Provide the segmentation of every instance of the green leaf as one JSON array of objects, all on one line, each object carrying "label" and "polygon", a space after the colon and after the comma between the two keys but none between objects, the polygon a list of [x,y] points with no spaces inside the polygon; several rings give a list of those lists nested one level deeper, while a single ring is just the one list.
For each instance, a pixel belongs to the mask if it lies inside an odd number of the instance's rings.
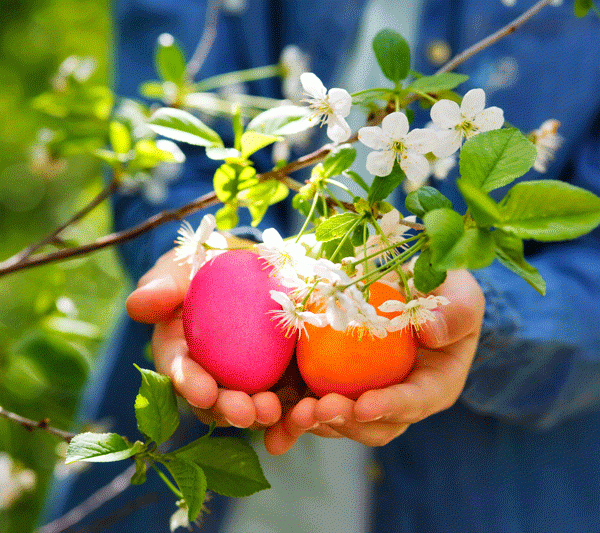
[{"label": "green leaf", "polygon": [[464,234],[463,217],[451,209],[447,208],[439,208],[426,212],[423,218],[426,228],[426,233],[429,238],[431,253],[431,260],[433,267],[439,270],[445,270],[441,265],[445,257]]},{"label": "green leaf", "polygon": [[226,203],[230,203],[236,200],[239,191],[252,186],[259,182],[256,177],[256,171],[254,167],[223,163],[215,172],[213,180],[214,191],[221,202]]},{"label": "green leaf", "polygon": [[140,485],[146,482],[147,476],[147,464],[143,457],[137,455],[134,457],[136,465],[136,469],[135,473],[131,477],[130,481],[132,485]]},{"label": "green leaf", "polygon": [[174,108],[160,108],[152,115],[147,123],[148,127],[158,134],[189,144],[208,147],[217,145],[222,146],[223,142],[221,138],[218,134],[203,123],[195,116],[183,110]]},{"label": "green leaf", "polygon": [[413,278],[416,289],[427,294],[436,288],[444,282],[446,278],[446,270],[438,270],[433,267],[431,256],[431,252],[429,248],[426,248],[418,257],[414,266],[414,276]]},{"label": "green leaf", "polygon": [[384,200],[402,183],[405,178],[405,174],[397,163],[395,163],[391,173],[386,176],[375,176],[369,189],[368,200],[371,203]]},{"label": "green leaf", "polygon": [[322,176],[326,179],[342,174],[345,171],[352,165],[356,157],[356,149],[348,144],[342,144],[333,149],[327,156],[323,162],[323,169]]},{"label": "green leaf", "polygon": [[496,226],[511,232],[524,239],[533,239],[541,241],[556,241],[572,239],[590,232],[600,224],[600,197],[586,190],[561,181],[553,180],[542,180],[517,183],[508,193],[499,205],[502,219]]},{"label": "green leaf", "polygon": [[407,77],[410,69],[410,49],[406,40],[398,33],[391,29],[381,29],[375,36],[372,44],[375,55],[379,65],[385,77],[396,84]]},{"label": "green leaf", "polygon": [[250,121],[246,127],[246,131],[254,131],[265,134],[278,136],[294,134],[304,131],[312,127],[313,123],[307,119],[310,115],[308,108],[293,105],[285,105],[272,108],[259,114]]},{"label": "green leaf", "polygon": [[269,206],[279,202],[285,199],[289,193],[289,188],[282,183],[276,180],[269,180],[255,185],[238,193],[237,198],[247,206],[252,217],[252,221],[251,225],[255,227],[260,223],[266,212]]},{"label": "green leaf", "polygon": [[318,226],[315,233],[316,239],[320,241],[329,241],[338,238],[343,237],[357,221],[360,217],[360,215],[353,213],[342,213],[333,216],[327,219]]},{"label": "green leaf", "polygon": [[467,181],[487,192],[509,184],[515,179],[525,174],[532,166],[537,156],[537,152],[533,144],[518,130],[514,128],[504,128],[481,133],[470,138],[463,146],[461,150],[459,164],[461,177]]},{"label": "green leaf", "polygon": [[499,206],[489,195],[473,184],[461,178],[456,181],[457,185],[464,198],[473,218],[480,227],[489,227],[494,225],[501,217]]},{"label": "green leaf", "polygon": [[159,37],[155,55],[155,65],[158,73],[162,80],[171,82],[179,86],[183,83],[186,69],[186,59],[180,47],[175,42],[172,36],[168,34],[163,34]]},{"label": "green leaf", "polygon": [[239,220],[237,207],[233,204],[226,204],[216,211],[215,215],[217,226],[219,230],[228,230],[232,229],[237,226]]},{"label": "green leaf", "polygon": [[472,269],[478,269],[487,267],[492,263],[495,257],[495,251],[493,239],[490,231],[482,228],[474,227],[465,229],[463,234],[453,245],[442,258],[437,260],[436,267],[440,269],[451,270],[455,270],[463,268]]},{"label": "green leaf", "polygon": [[374,88],[365,90],[352,94],[352,103],[355,105],[367,105],[377,100],[386,102],[391,100],[395,97],[395,92],[388,88]]},{"label": "green leaf", "polygon": [[208,438],[201,438],[181,449],[174,452],[175,456],[180,459],[191,461],[202,468],[206,476],[208,489],[224,496],[237,497],[248,496],[260,490],[271,488],[262,470],[257,456],[251,446],[237,438],[229,437],[212,437]]},{"label": "green leaf", "polygon": [[342,173],[343,177],[348,177],[358,185],[366,192],[368,193],[369,191],[369,186],[363,179],[360,175],[353,171],[347,170]]},{"label": "green leaf", "polygon": [[[166,162],[168,163],[183,162],[185,156],[178,152],[174,153],[170,151],[160,149],[157,145],[155,140],[151,139],[141,139],[134,145],[135,157],[129,162],[130,168],[148,169],[152,169],[161,163]],[[165,142],[171,143],[171,141],[162,140]],[[175,143],[172,143],[175,148]]]},{"label": "green leaf", "polygon": [[245,131],[241,137],[241,152],[242,158],[246,159],[255,152],[271,144],[282,139],[281,137],[273,135],[260,133],[253,131]]},{"label": "green leaf", "polygon": [[114,433],[88,433],[77,434],[70,442],[66,454],[65,463],[68,464],[78,461],[95,462],[110,462],[123,460],[128,458],[143,450],[146,446],[138,440],[133,444],[128,443],[122,436]]},{"label": "green leaf", "polygon": [[128,128],[122,123],[112,120],[109,125],[109,133],[110,143],[115,153],[120,154],[127,154],[131,148],[131,136]]},{"label": "green leaf", "polygon": [[543,296],[546,292],[546,284],[538,270],[527,262],[524,257],[524,247],[522,239],[511,233],[496,229],[492,234],[494,241],[496,258],[506,267],[520,276],[538,292]]},{"label": "green leaf", "polygon": [[179,424],[179,415],[174,388],[169,377],[135,365],[142,375],[142,383],[135,401],[135,411],[138,427],[141,432],[158,444],[165,442],[174,432]]},{"label": "green leaf", "polygon": [[161,100],[165,95],[165,90],[162,83],[154,81],[144,82],[140,87],[140,94],[146,98],[150,99],[154,99]]},{"label": "green leaf", "polygon": [[165,465],[173,477],[186,502],[188,509],[188,518],[190,522],[194,521],[199,515],[206,497],[207,483],[207,479],[203,470],[197,463],[177,456],[176,458],[165,463]]},{"label": "green leaf", "polygon": [[447,72],[436,75],[430,76],[424,76],[412,82],[406,89],[409,91],[432,94],[437,94],[441,92],[453,89],[469,79],[467,75],[450,72]]},{"label": "green leaf", "polygon": [[409,193],[406,197],[405,202],[405,206],[407,210],[421,218],[429,211],[441,208],[447,208],[452,209],[452,202],[436,189],[430,186],[425,186]]},{"label": "green leaf", "polygon": [[593,0],[575,0],[574,7],[574,12],[577,17],[581,18],[586,16],[593,5]]}]

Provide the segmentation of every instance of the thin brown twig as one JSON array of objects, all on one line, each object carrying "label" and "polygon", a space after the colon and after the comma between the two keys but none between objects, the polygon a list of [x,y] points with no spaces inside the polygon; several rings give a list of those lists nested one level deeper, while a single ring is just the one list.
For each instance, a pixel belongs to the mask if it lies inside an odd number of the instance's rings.
[{"label": "thin brown twig", "polygon": [[459,65],[463,63],[470,58],[484,49],[494,44],[503,38],[513,33],[522,25],[533,17],[542,9],[550,4],[554,0],[540,0],[524,13],[494,33],[487,37],[455,56],[435,73],[439,74],[452,71]]},{"label": "thin brown twig", "polygon": [[[159,213],[132,228],[111,234],[98,239],[90,244],[49,253],[30,257],[17,265],[6,265],[0,262],[0,277],[7,274],[26,268],[79,256],[130,240],[164,223],[175,220],[179,220],[190,214],[205,208],[220,203],[215,192],[211,192],[178,209]],[[458,54],[438,70],[436,74],[451,71],[474,55],[512,33],[536,14],[544,7],[550,4],[552,0],[541,0],[524,13],[510,23],[466,50]],[[256,177],[263,181],[270,179],[286,180],[288,174],[324,160],[332,149],[332,145],[326,145],[278,169],[266,172]],[[387,113],[381,112],[370,121],[371,125],[378,124]],[[345,142],[352,143],[358,140],[357,133]],[[210,30],[208,30],[207,43],[210,36]],[[219,0],[215,0],[215,4],[220,4]],[[211,25],[207,20],[207,29]],[[202,48],[199,43],[197,51]]]},{"label": "thin brown twig", "polygon": [[202,66],[216,38],[218,17],[220,10],[222,0],[210,0],[207,5],[203,32],[191,59],[188,63],[186,69],[186,75],[188,82],[192,82]]},{"label": "thin brown twig", "polygon": [[34,429],[42,430],[56,436],[69,443],[75,435],[74,433],[64,431],[50,426],[48,420],[46,419],[39,421],[35,421],[21,416],[12,412],[8,411],[1,406],[0,407],[0,417],[13,421],[23,426],[29,430],[36,430]]},{"label": "thin brown twig", "polygon": [[53,243],[65,229],[82,219],[96,207],[113,194],[118,189],[118,182],[114,178],[104,189],[83,208],[77,212],[68,220],[46,237],[39,241],[32,244],[16,254],[0,263],[0,272],[4,269],[18,264],[23,261],[44,246]]}]

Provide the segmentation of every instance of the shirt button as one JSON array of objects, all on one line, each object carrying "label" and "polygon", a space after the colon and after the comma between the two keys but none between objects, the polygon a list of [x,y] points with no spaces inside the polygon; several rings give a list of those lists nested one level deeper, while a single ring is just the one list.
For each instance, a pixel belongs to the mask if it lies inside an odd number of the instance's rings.
[{"label": "shirt button", "polygon": [[451,50],[448,42],[440,39],[432,40],[427,46],[426,51],[426,56],[429,62],[435,66],[441,66],[449,60],[451,56]]}]

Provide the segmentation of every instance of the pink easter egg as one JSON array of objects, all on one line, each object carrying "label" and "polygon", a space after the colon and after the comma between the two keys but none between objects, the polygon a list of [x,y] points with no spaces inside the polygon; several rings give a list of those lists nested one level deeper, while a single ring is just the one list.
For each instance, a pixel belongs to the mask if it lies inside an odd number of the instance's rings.
[{"label": "pink easter egg", "polygon": [[286,337],[285,332],[272,317],[271,311],[281,310],[281,306],[270,297],[270,290],[285,290],[270,273],[273,268],[255,253],[245,250],[230,250],[214,257],[202,266],[191,282],[185,297],[182,316],[184,331],[190,355],[196,361],[222,386],[228,389],[243,391],[250,394],[266,390],[277,382],[289,364],[295,347],[296,335]]}]

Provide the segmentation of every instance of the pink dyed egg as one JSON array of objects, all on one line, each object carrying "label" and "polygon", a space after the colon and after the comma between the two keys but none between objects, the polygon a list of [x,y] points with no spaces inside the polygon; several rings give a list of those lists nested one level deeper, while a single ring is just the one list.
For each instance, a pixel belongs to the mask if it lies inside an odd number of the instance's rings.
[{"label": "pink dyed egg", "polygon": [[266,390],[277,382],[289,364],[295,347],[296,335],[286,338],[285,332],[272,317],[270,311],[280,310],[281,306],[270,297],[269,290],[284,290],[274,277],[270,276],[271,267],[256,254],[245,250],[230,250],[213,258],[202,266],[191,282],[184,301],[182,317],[185,335],[190,355],[225,388],[244,391],[250,394]]}]

